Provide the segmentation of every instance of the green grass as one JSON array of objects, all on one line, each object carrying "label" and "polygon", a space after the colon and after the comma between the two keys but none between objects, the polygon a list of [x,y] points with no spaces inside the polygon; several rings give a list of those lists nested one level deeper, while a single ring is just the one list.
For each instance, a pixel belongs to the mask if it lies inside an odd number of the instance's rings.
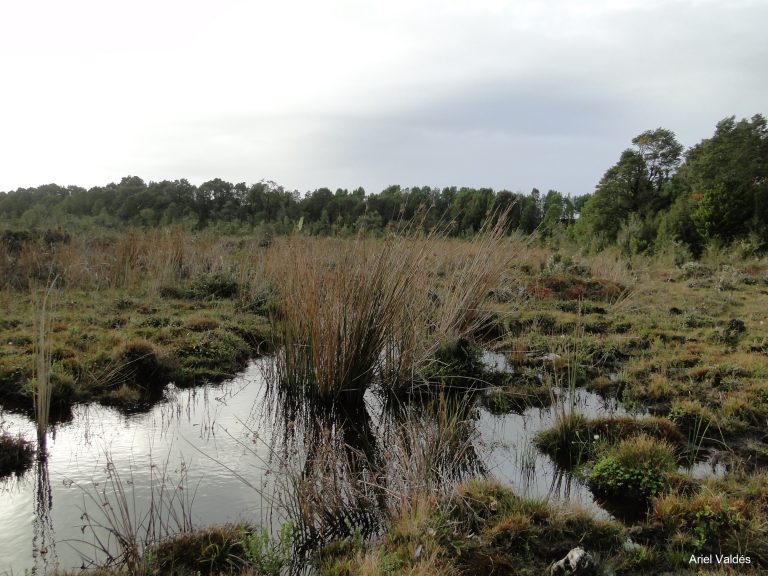
[{"label": "green grass", "polygon": [[[241,313],[237,299],[190,300],[162,298],[150,291],[129,293],[124,290],[107,289],[94,293],[60,290],[55,318],[48,336],[51,348],[50,389],[53,416],[73,403],[96,400],[128,407],[160,397],[165,384],[172,381],[181,386],[221,380],[235,375],[244,368],[249,357],[269,349],[270,331],[266,318],[250,313]],[[0,399],[5,405],[31,410],[34,386],[30,386],[35,368],[35,341],[32,305],[28,297],[15,295],[6,301],[6,320],[0,327]]]},{"label": "green grass", "polygon": [[593,492],[603,497],[643,503],[669,488],[669,475],[676,470],[676,459],[673,446],[667,442],[654,439],[645,435],[638,435],[621,441],[613,447],[601,454],[589,471],[589,485]]},{"label": "green grass", "polygon": [[571,413],[558,420],[554,427],[539,433],[535,440],[537,447],[560,462],[568,466],[574,466],[584,463],[593,458],[601,448],[614,445],[622,439],[643,435],[653,437],[676,446],[683,446],[684,438],[670,420],[664,418],[648,417],[635,418],[629,417],[609,417],[590,420],[577,413]]}]

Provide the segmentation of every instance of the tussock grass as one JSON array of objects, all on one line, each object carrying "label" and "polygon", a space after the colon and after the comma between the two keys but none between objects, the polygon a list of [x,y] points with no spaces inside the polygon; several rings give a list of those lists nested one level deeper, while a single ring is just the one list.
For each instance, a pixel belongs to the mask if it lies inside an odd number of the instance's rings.
[{"label": "tussock grass", "polygon": [[80,234],[70,237],[64,242],[47,242],[42,238],[29,237],[13,249],[0,242],[0,288],[26,289],[32,281],[46,281],[53,275],[58,275],[62,285],[68,288],[95,291],[110,289],[128,289],[135,291],[150,288],[154,293],[165,287],[171,287],[197,298],[236,296],[246,298],[263,282],[262,261],[258,238],[232,240],[212,234],[194,234],[178,229],[156,229],[139,232]]},{"label": "tussock grass", "polygon": [[20,435],[12,435],[0,422],[0,478],[13,473],[20,474],[30,468],[33,462],[35,451],[33,444],[25,439]]},{"label": "tussock grass", "polygon": [[671,543],[674,549],[692,550],[699,554],[713,553],[750,556],[754,568],[763,571],[768,564],[768,475],[764,470],[750,474],[737,472],[727,478],[711,478],[706,480],[695,491],[673,491],[661,496],[654,501],[649,517],[648,536],[652,539],[661,540]]},{"label": "tussock grass", "polygon": [[620,440],[642,435],[653,437],[679,447],[684,444],[684,438],[671,421],[665,418],[649,417],[638,418],[626,417],[612,417],[589,419],[578,413],[570,413],[559,419],[553,427],[538,434],[535,441],[538,448],[554,457],[559,461],[573,465],[581,464],[594,457],[601,446],[617,444]]},{"label": "tussock grass", "polygon": [[381,243],[362,239],[349,243],[307,241],[300,238],[279,242],[273,254],[271,273],[279,290],[280,310],[275,325],[283,346],[277,357],[277,372],[281,383],[304,397],[331,401],[338,400],[359,403],[372,380],[383,371],[383,353],[392,340],[392,330],[409,296],[409,282],[426,254],[407,240],[399,238],[390,238]]},{"label": "tussock grass", "polygon": [[293,238],[277,241],[268,256],[267,271],[278,292],[278,311],[273,316],[273,325],[281,346],[274,378],[283,387],[304,398],[349,404],[360,403],[366,390],[375,382],[390,390],[406,389],[429,372],[438,350],[454,348],[461,340],[470,338],[486,324],[491,312],[483,306],[492,288],[498,285],[504,267],[501,263],[511,255],[500,226],[486,231],[471,242],[446,242],[433,235],[422,238],[394,236],[379,240],[361,238],[346,241]]}]

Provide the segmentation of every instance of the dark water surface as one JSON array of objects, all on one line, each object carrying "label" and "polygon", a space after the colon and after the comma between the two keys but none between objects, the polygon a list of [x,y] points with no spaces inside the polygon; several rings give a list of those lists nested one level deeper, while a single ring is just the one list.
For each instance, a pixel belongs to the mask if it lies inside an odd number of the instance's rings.
[{"label": "dark water surface", "polygon": [[[271,447],[275,447],[274,405],[266,400],[262,370],[270,360],[264,358],[251,364],[244,373],[224,384],[184,390],[169,389],[166,401],[141,414],[125,415],[116,410],[96,405],[76,405],[72,422],[55,426],[48,439],[49,458],[20,478],[10,478],[0,482],[0,573],[23,574],[26,569],[42,574],[55,567],[76,568],[95,555],[89,531],[82,533],[84,503],[93,517],[95,504],[88,498],[105,485],[108,460],[114,464],[113,474],[119,474],[136,517],[143,516],[163,474],[175,485],[185,476],[184,489],[172,493],[194,498],[192,521],[197,525],[242,521],[274,527],[283,519],[270,503],[281,488]],[[523,413],[494,416],[484,410],[476,411],[470,438],[473,471],[479,469],[512,486],[518,495],[577,503],[601,515],[606,515],[583,485],[560,472],[547,456],[539,454],[531,444],[535,433],[554,424],[556,408],[530,408]],[[589,392],[576,390],[566,403],[589,417],[626,412]],[[368,410],[374,437],[385,438],[388,419],[382,416],[382,406],[370,394]],[[34,424],[24,416],[6,413],[2,416],[12,433],[22,432],[29,439],[34,438]],[[508,368],[499,357],[495,359],[497,371]]]}]

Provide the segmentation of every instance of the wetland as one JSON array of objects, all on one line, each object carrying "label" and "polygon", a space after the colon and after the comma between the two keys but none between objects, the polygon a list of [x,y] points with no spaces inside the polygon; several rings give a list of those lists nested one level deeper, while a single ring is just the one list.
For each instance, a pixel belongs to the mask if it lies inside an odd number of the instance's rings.
[{"label": "wetland", "polygon": [[[747,556],[755,573],[768,565],[768,437],[764,434],[768,415],[768,261],[720,252],[696,262],[676,262],[674,255],[629,259],[609,250],[586,257],[567,245],[555,248],[490,229],[470,241],[410,234],[381,238],[228,238],[175,231],[74,237],[59,243],[32,239],[4,248],[0,310],[0,413],[4,465],[0,485],[0,573],[61,573],[216,574],[540,574],[578,545],[596,557],[601,574],[695,573],[703,567],[688,563],[690,556]],[[51,408],[39,434],[40,357],[46,358]],[[46,322],[41,322],[40,295],[47,290],[51,298]]]}]

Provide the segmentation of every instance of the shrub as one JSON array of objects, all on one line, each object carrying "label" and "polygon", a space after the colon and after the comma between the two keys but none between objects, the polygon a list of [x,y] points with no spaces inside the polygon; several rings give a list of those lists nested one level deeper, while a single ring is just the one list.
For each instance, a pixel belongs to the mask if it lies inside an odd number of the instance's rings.
[{"label": "shrub", "polygon": [[595,493],[608,497],[627,497],[640,500],[646,500],[658,494],[668,487],[667,475],[677,469],[673,448],[668,442],[656,440],[645,435],[640,435],[622,441],[616,446],[607,451],[589,471],[589,486]]}]

